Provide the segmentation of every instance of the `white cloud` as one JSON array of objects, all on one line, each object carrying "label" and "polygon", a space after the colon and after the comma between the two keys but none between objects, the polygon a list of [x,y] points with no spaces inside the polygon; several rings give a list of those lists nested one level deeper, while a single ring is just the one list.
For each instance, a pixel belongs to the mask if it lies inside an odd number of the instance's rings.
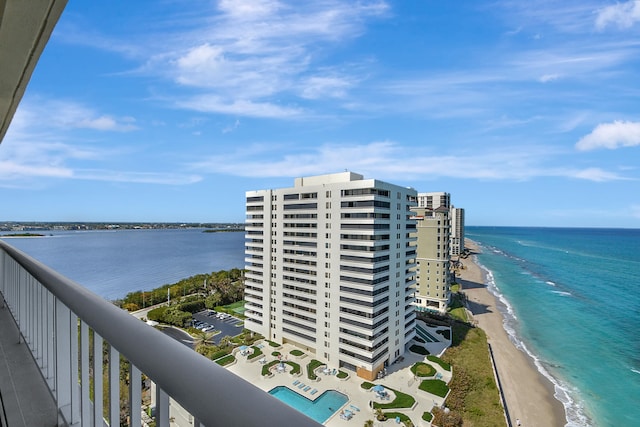
[{"label": "white cloud", "polygon": [[540,82],[545,83],[556,80],[561,76],[558,74],[546,74],[542,76],[539,79]]},{"label": "white cloud", "polygon": [[228,114],[239,116],[243,116],[263,118],[292,118],[302,115],[303,110],[293,107],[283,107],[275,104],[264,102],[254,102],[250,100],[227,100],[215,95],[202,95],[178,102],[177,105],[182,108],[190,109],[202,112],[208,112]]},{"label": "white cloud", "polygon": [[621,180],[625,180],[627,179],[615,173],[605,171],[599,168],[589,168],[581,170],[569,171],[567,175],[574,178],[582,179],[590,181],[599,182],[604,182]]},{"label": "white cloud", "polygon": [[596,18],[595,25],[598,30],[602,30],[610,25],[614,25],[621,29],[626,29],[632,27],[636,22],[640,22],[640,0],[630,0],[623,3],[617,3],[600,9]]},{"label": "white cloud", "polygon": [[124,171],[89,169],[79,169],[74,172],[74,179],[98,181],[116,182],[137,183],[149,184],[172,185],[184,185],[196,183],[201,181],[202,177],[198,175],[193,175],[159,172],[144,172]]},{"label": "white cloud", "polygon": [[0,160],[0,182],[11,181],[17,181],[25,177],[67,178],[72,177],[73,174],[70,168],[62,167],[58,167],[39,164],[22,164],[4,160]]},{"label": "white cloud", "polygon": [[353,82],[350,79],[338,76],[329,75],[325,76],[320,75],[310,77],[301,83],[303,85],[301,96],[307,99],[315,99],[331,97],[334,98],[341,98],[346,96],[348,89],[353,86]]},{"label": "white cloud", "polygon": [[[305,99],[342,98],[358,79],[348,76],[354,70],[347,70],[347,65],[339,64],[326,76],[315,65],[326,57],[325,52],[340,43],[359,37],[364,31],[367,20],[385,14],[389,7],[384,1],[370,0],[355,3],[330,0],[300,4],[274,1],[225,0],[218,3],[217,10],[200,11],[202,16],[189,23],[189,30],[171,37],[157,36],[166,43],[161,44],[151,39],[145,49],[149,52],[145,65],[138,71],[149,74],[158,74],[180,85],[204,89],[203,97],[218,99],[213,108],[199,110],[232,115],[238,109],[255,111],[254,106],[269,107],[267,113],[259,112],[260,118],[292,113],[291,108],[281,105],[284,99],[292,94]],[[175,102],[179,107],[190,108],[199,103],[192,99]],[[265,97],[277,97],[270,100],[266,102]],[[281,110],[273,114],[277,106]],[[359,60],[352,58],[350,64]]]},{"label": "white cloud", "polygon": [[234,123],[231,125],[227,125],[222,131],[223,134],[229,133],[235,131],[240,125],[240,120],[238,119],[236,119]]},{"label": "white cloud", "polygon": [[587,151],[600,148],[615,149],[621,147],[628,147],[640,145],[640,122],[620,121],[615,121],[611,123],[600,124],[589,134],[580,139],[576,144],[576,148],[581,151]]},{"label": "white cloud", "polygon": [[221,0],[219,3],[219,9],[230,15],[239,19],[256,19],[268,16],[282,7],[280,3],[276,1],[264,0]]},{"label": "white cloud", "polygon": [[[117,144],[101,145],[87,145],[85,141],[79,142],[72,137],[74,129],[113,130],[122,131],[134,128],[133,119],[126,117],[116,120],[108,116],[97,115],[94,111],[75,102],[41,99],[28,99],[21,104],[4,139],[0,153],[0,187],[31,188],[35,185],[48,185],[51,181],[42,178],[67,179],[174,185],[185,185],[200,181],[201,176],[190,174],[125,171],[109,169],[85,169],[88,164],[107,163],[131,152],[130,148],[118,148]],[[79,162],[83,164],[82,168],[78,167]]]},{"label": "white cloud", "polygon": [[136,130],[135,119],[129,116],[119,117],[100,113],[91,108],[74,101],[39,98],[37,97],[23,101],[17,111],[12,122],[12,128],[24,129],[56,127],[62,129],[90,129],[100,131],[109,131],[126,132]]},{"label": "white cloud", "polygon": [[599,169],[573,170],[564,166],[555,167],[546,165],[557,153],[548,147],[530,147],[518,150],[483,150],[473,153],[440,154],[422,153],[413,149],[409,163],[406,149],[394,142],[383,141],[366,144],[326,144],[298,151],[293,147],[279,147],[275,149],[266,145],[260,149],[253,148],[211,157],[192,163],[191,167],[195,170],[210,173],[221,173],[235,176],[254,177],[293,177],[323,174],[332,171],[351,170],[381,179],[396,180],[407,180],[411,179],[432,180],[440,178],[459,179],[524,181],[541,177],[576,178],[599,182],[626,179],[618,175]]}]

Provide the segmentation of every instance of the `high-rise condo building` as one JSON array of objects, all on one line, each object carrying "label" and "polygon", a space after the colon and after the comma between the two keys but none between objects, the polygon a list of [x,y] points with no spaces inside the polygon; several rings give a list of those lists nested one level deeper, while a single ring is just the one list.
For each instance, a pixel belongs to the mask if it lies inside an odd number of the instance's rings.
[{"label": "high-rise condo building", "polygon": [[292,188],[246,192],[246,228],[245,327],[274,341],[292,343],[332,366],[352,370],[359,376],[371,380],[388,364],[404,354],[406,345],[414,336],[415,314],[413,306],[415,287],[415,222],[411,208],[415,206],[416,191],[349,172],[335,174],[297,178]]},{"label": "high-rise condo building", "polygon": [[450,193],[437,192],[439,193],[418,193],[418,207],[413,208],[417,222],[417,286],[415,306],[417,310],[422,311],[428,310],[444,312],[450,299],[450,236],[451,230],[450,211]]},{"label": "high-rise condo building", "polygon": [[450,208],[451,204],[451,198],[450,193],[442,192],[427,192],[425,193],[418,193],[417,198],[417,207],[424,207],[430,209],[435,209],[441,207]]},{"label": "high-rise condo building", "polygon": [[451,206],[450,219],[451,223],[450,256],[459,256],[463,253],[465,248],[464,244],[465,234],[465,222],[464,209]]}]

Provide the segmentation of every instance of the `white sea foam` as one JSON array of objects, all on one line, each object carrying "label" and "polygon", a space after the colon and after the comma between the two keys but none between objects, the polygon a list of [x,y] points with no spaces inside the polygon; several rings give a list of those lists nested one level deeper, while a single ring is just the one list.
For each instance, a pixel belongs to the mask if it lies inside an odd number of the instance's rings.
[{"label": "white sea foam", "polygon": [[546,281],[545,283],[551,286],[554,286],[555,288],[556,284],[554,282],[550,281]]},{"label": "white sea foam", "polygon": [[569,292],[563,291],[552,291],[552,293],[554,293],[558,295],[565,296],[569,296],[573,295]]},{"label": "white sea foam", "polygon": [[[517,333],[516,326],[518,320],[510,303],[500,291],[495,282],[493,274],[490,270],[479,262],[477,257],[473,257],[476,264],[484,271],[487,289],[497,298],[500,303],[497,308],[503,314],[503,327],[507,333],[510,340],[516,347],[531,357],[538,371],[550,381],[554,386],[554,397],[561,402],[565,410],[565,415],[567,419],[567,423],[564,427],[590,427],[593,425],[591,419],[586,415],[583,403],[574,396],[579,396],[579,390],[569,386],[554,377],[545,367],[538,357],[538,356],[531,352]],[[572,294],[561,292],[564,294]]]},{"label": "white sea foam", "polygon": [[635,369],[631,368],[631,371],[635,373],[640,374],[640,371]]}]

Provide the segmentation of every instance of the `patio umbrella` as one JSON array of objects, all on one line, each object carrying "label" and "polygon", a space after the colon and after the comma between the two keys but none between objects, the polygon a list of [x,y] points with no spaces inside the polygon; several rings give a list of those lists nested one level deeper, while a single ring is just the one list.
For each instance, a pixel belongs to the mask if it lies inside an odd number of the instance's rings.
[{"label": "patio umbrella", "polygon": [[243,345],[239,347],[240,351],[246,351],[248,348],[248,346],[244,345]]},{"label": "patio umbrella", "polygon": [[376,385],[371,389],[375,392],[380,392],[384,391],[384,387],[381,385]]}]

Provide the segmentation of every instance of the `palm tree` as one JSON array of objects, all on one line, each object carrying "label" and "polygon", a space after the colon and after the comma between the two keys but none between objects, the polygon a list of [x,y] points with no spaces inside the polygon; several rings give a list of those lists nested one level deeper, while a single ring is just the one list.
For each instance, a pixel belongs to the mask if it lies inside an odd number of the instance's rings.
[{"label": "palm tree", "polygon": [[221,338],[219,344],[220,347],[228,347],[231,342],[231,337],[227,335]]},{"label": "palm tree", "polygon": [[373,427],[374,425],[374,421],[372,420],[366,420],[364,423],[364,427]]},{"label": "palm tree", "polygon": [[193,336],[194,338],[194,345],[197,345],[196,346],[201,344],[208,345],[215,344],[212,340],[214,333],[201,331],[202,330],[198,330],[198,332],[195,332]]}]

